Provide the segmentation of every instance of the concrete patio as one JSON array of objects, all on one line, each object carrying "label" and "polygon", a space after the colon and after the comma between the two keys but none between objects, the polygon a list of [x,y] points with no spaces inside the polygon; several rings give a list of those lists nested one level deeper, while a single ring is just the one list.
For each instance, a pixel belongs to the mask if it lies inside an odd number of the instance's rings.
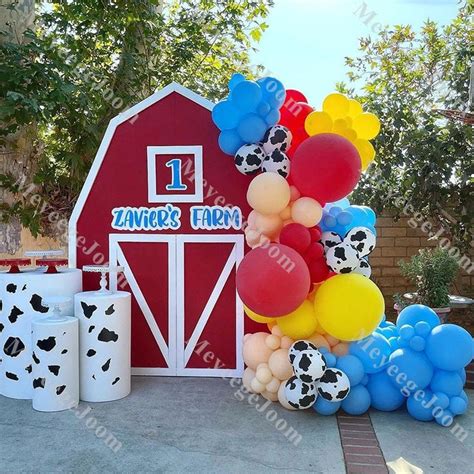
[{"label": "concrete patio", "polygon": [[[112,403],[92,404],[82,402],[77,410],[48,414],[33,412],[30,401],[20,401],[0,397],[0,472],[205,472],[234,473],[259,471],[346,473],[336,416],[322,417],[312,412],[289,412],[277,404],[268,404],[262,399],[251,404],[235,382],[233,387],[229,380],[189,378],[156,378],[134,377],[131,397]],[[469,433],[463,443],[449,430],[432,423],[415,422],[403,411],[392,413],[371,412],[371,418],[387,463],[402,457],[425,472],[442,473],[471,473],[474,450],[474,410],[471,406],[469,414],[455,420]],[[471,405],[473,394],[470,390]]]}]

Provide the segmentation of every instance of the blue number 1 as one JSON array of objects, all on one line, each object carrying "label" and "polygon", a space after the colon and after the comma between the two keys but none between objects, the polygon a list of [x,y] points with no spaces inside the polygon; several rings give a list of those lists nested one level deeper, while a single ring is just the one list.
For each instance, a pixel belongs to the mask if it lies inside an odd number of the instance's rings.
[{"label": "blue number 1", "polygon": [[174,191],[179,190],[186,190],[188,186],[182,183],[181,172],[181,159],[172,159],[166,163],[166,167],[171,168],[172,178],[172,183],[167,185],[166,186],[166,190],[170,190]]}]

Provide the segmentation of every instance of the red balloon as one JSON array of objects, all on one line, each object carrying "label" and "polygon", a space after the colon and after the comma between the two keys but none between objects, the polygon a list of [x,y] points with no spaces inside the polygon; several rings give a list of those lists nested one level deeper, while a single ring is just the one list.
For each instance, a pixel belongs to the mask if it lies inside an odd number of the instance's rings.
[{"label": "red balloon", "polygon": [[337,134],[327,133],[313,136],[305,140],[297,149],[292,160],[292,166],[291,173],[293,182],[303,196],[312,197],[321,204],[336,201],[348,195],[358,183],[361,173],[361,160],[358,152],[354,145],[347,139]]},{"label": "red balloon", "polygon": [[313,260],[308,265],[311,277],[311,281],[314,283],[319,283],[325,280],[329,277],[330,271],[329,267],[327,265],[325,257],[324,256]]},{"label": "red balloon", "polygon": [[317,242],[321,240],[322,233],[320,227],[318,226],[316,226],[312,228],[309,228],[310,234],[311,232],[312,242]]},{"label": "red balloon", "polygon": [[296,102],[301,102],[308,103],[307,99],[302,92],[292,89],[287,89],[286,92],[285,100],[285,104],[291,105],[289,104]]},{"label": "red balloon", "polygon": [[307,249],[303,255],[304,260],[309,264],[312,260],[319,259],[324,256],[324,249],[323,245],[318,242],[313,242]]},{"label": "red balloon", "polygon": [[306,118],[314,109],[308,104],[304,102],[297,102],[291,101],[285,103],[280,110],[281,117],[279,123],[280,124],[290,129],[290,131],[294,134],[300,129],[304,129],[304,125]]},{"label": "red balloon", "polygon": [[307,228],[300,224],[296,223],[292,223],[283,227],[280,234],[280,243],[289,247],[297,251],[301,255],[307,250],[311,243],[311,236],[310,232]]},{"label": "red balloon", "polygon": [[238,268],[236,276],[236,284],[239,295],[245,305],[259,315],[271,317],[283,316],[293,311],[301,305],[307,296],[310,283],[310,274],[307,265],[299,254],[290,247],[280,244],[270,244],[264,247],[259,247],[252,250],[245,256]]}]

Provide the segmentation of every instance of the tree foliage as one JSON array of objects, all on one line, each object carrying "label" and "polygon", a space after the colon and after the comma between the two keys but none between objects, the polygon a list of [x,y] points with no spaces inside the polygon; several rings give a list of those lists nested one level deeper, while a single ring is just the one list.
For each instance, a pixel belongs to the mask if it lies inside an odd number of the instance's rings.
[{"label": "tree foliage", "polygon": [[[51,208],[68,214],[81,187],[109,120],[120,112],[172,81],[177,81],[211,99],[223,96],[230,75],[237,70],[252,75],[249,59],[251,49],[267,26],[264,21],[273,0],[174,0],[165,2],[158,0],[83,0],[79,1],[38,2],[35,29],[27,31],[23,42],[10,42],[5,33],[0,34],[0,146],[5,145],[7,138],[23,127],[35,123],[38,133],[35,139],[38,169],[34,179]],[[47,231],[47,221],[41,222],[41,216],[19,197],[15,206],[3,206],[3,216],[18,216],[33,231]],[[14,193],[15,189],[13,177],[2,175],[0,183]],[[17,8],[15,2],[8,8]]]},{"label": "tree foliage", "polygon": [[364,38],[360,40],[360,54],[354,58],[345,58],[351,85],[338,84],[340,90],[354,96],[355,85],[362,84],[358,98],[367,109],[378,115],[382,123],[382,131],[373,144],[377,151],[376,164],[366,173],[354,194],[355,201],[370,205],[378,210],[392,208],[400,215],[408,202],[426,219],[431,219],[449,230],[455,243],[467,249],[471,243],[473,204],[473,126],[442,117],[435,109],[466,110],[468,105],[469,76],[471,64],[474,59],[474,33],[472,27],[472,7],[462,6],[458,15],[448,26],[441,27],[427,20],[419,32],[408,26],[385,27],[376,38]]}]

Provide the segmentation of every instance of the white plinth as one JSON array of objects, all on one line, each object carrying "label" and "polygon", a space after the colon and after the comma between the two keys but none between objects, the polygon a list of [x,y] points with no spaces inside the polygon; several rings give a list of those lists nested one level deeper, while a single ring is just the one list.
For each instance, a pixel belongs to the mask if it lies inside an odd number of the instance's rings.
[{"label": "white plinth", "polygon": [[[11,398],[22,399],[32,399],[32,373],[31,326],[32,321],[37,318],[43,318],[48,314],[48,310],[43,303],[44,298],[50,296],[66,296],[72,299],[74,295],[82,290],[82,272],[77,269],[64,269],[55,274],[44,274],[45,268],[36,270],[14,273],[0,273],[0,300],[2,304],[0,315],[0,394]],[[73,315],[73,306],[71,301],[70,306],[65,308],[62,314]]]},{"label": "white plinth", "polygon": [[32,328],[33,356],[32,384],[33,390],[33,408],[38,411],[47,412],[62,411],[76,407],[79,403],[79,324],[76,317],[58,317],[52,316],[33,321]]},{"label": "white plinth", "polygon": [[80,324],[80,396],[81,400],[92,402],[100,402],[118,400],[129,395],[131,388],[131,296],[129,292],[85,292],[76,294],[74,299],[75,315],[79,320]]}]

